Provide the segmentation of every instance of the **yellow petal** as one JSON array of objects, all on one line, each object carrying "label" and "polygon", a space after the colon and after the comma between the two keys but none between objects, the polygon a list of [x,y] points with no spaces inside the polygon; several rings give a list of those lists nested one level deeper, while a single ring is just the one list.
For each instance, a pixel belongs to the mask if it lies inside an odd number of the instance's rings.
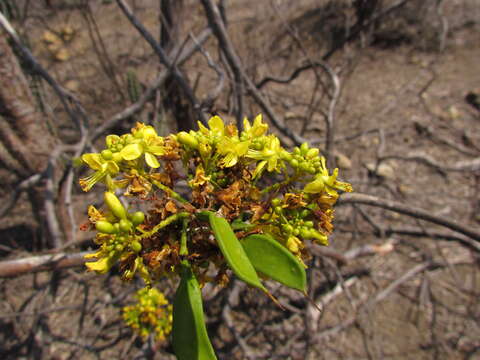
[{"label": "yellow petal", "polygon": [[142,155],[143,151],[143,149],[141,145],[137,143],[133,144],[130,144],[126,146],[122,149],[120,153],[123,159],[126,160],[134,160],[138,158]]},{"label": "yellow petal", "polygon": [[147,149],[149,153],[151,153],[155,155],[163,155],[164,153],[164,147],[159,145],[149,145]]},{"label": "yellow petal", "polygon": [[242,156],[246,154],[249,148],[250,143],[249,141],[246,141],[238,143],[235,146],[235,154],[238,156]]},{"label": "yellow petal", "polygon": [[150,138],[153,137],[158,137],[158,136],[155,130],[152,126],[146,126],[143,130],[143,135],[144,139]]},{"label": "yellow petal", "polygon": [[109,271],[112,265],[109,260],[111,259],[107,257],[105,257],[93,262],[89,262],[85,263],[86,267],[91,271],[94,271],[98,273],[103,274]]},{"label": "yellow petal", "polygon": [[259,162],[254,172],[253,177],[254,178],[259,174],[260,174],[262,170],[265,166],[267,163],[267,161],[266,160]]},{"label": "yellow petal", "polygon": [[100,249],[99,251],[92,253],[91,253],[84,255],[85,260],[86,259],[90,259],[95,258],[95,259],[101,256],[101,252],[102,252]]},{"label": "yellow petal", "polygon": [[160,165],[157,159],[153,154],[149,153],[145,153],[145,160],[149,167],[150,166],[152,168],[156,168],[160,167]]},{"label": "yellow petal", "polygon": [[262,123],[262,116],[260,113],[254,120],[253,128],[253,132],[252,134],[254,137],[258,137],[263,135],[268,129],[268,125],[264,123]]},{"label": "yellow petal", "polygon": [[210,130],[218,134],[223,135],[224,133],[224,124],[222,119],[218,116],[213,116],[213,117],[209,119],[208,124],[210,128]]},{"label": "yellow petal", "polygon": [[226,167],[230,167],[234,166],[237,163],[238,159],[238,158],[234,153],[230,152],[224,158],[222,162],[225,168]]},{"label": "yellow petal", "polygon": [[199,121],[197,122],[200,132],[205,135],[208,136],[209,132],[209,130]]},{"label": "yellow petal", "polygon": [[317,178],[317,179],[305,185],[304,190],[305,193],[319,193],[325,188],[325,184],[323,180],[321,178]]},{"label": "yellow petal", "polygon": [[118,164],[116,162],[112,161],[108,161],[107,164],[107,169],[108,173],[115,176],[119,171],[120,170]]},{"label": "yellow petal", "polygon": [[100,170],[102,169],[102,165],[104,161],[100,154],[96,153],[88,153],[82,155],[82,161],[88,165],[91,169],[96,170]]},{"label": "yellow petal", "polygon": [[247,118],[246,116],[243,121],[243,123],[244,131],[248,133],[250,131],[251,127],[251,125],[248,119]]}]

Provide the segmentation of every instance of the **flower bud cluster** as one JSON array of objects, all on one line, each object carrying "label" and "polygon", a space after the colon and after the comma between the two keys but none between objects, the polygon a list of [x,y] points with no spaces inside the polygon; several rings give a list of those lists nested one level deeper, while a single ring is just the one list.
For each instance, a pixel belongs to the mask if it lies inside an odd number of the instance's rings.
[{"label": "flower bud cluster", "polygon": [[312,210],[316,207],[311,204],[307,204],[306,199],[300,194],[287,193],[282,199],[278,198],[274,198],[271,202],[271,213],[267,215],[263,218],[280,231],[276,234],[276,238],[283,239],[284,244],[292,253],[297,254],[305,247],[302,240],[310,239],[322,245],[328,245],[328,239],[326,234],[327,230],[321,228]]},{"label": "flower bud cluster", "polygon": [[[142,246],[139,240],[135,235],[136,228],[144,222],[145,218],[144,213],[140,211],[128,213],[118,198],[112,192],[105,192],[104,196],[104,200],[109,210],[109,214],[103,215],[94,208],[92,209],[97,215],[94,224],[97,232],[96,242],[102,246],[96,253],[86,255],[87,259],[93,258],[97,260],[85,263],[88,269],[101,273],[106,273],[120,258],[133,256],[137,258],[142,249]],[[143,265],[140,257],[140,260],[136,260],[133,266],[127,269],[124,274],[124,278],[128,279],[132,277],[137,270]]]}]

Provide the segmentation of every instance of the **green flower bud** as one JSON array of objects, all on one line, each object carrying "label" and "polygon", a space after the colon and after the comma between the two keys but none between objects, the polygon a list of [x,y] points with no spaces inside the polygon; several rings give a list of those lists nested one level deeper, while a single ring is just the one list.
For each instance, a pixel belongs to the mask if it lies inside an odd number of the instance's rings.
[{"label": "green flower bud", "polygon": [[299,165],[299,164],[298,160],[294,159],[290,161],[290,166],[291,164],[292,168],[297,169]]},{"label": "green flower bud", "polygon": [[281,159],[286,161],[290,161],[291,158],[292,160],[292,155],[287,151],[286,150],[282,150],[280,153],[280,157]]},{"label": "green flower bud", "polygon": [[283,224],[282,227],[283,231],[288,234],[291,234],[294,230],[292,226],[293,225],[287,224]]},{"label": "green flower bud", "polygon": [[313,221],[305,221],[304,226],[305,224],[305,227],[309,228],[313,228],[314,224]]},{"label": "green flower bud", "polygon": [[293,234],[296,236],[298,236],[300,232],[301,231],[297,228],[296,227],[293,231]]},{"label": "green flower bud", "polygon": [[299,169],[302,171],[307,172],[309,168],[309,164],[306,162],[302,162],[301,164],[300,162]]},{"label": "green flower bud", "polygon": [[101,151],[101,155],[103,159],[109,161],[107,160],[112,160],[113,156],[112,151],[108,149],[106,149]]},{"label": "green flower bud", "polygon": [[131,242],[130,246],[131,250],[137,253],[141,251],[142,247],[142,245],[137,241],[135,240]]},{"label": "green flower bud", "polygon": [[125,209],[120,201],[116,196],[116,195],[111,192],[105,192],[104,195],[104,200],[107,205],[113,214],[119,219],[126,219],[127,217],[127,213]]},{"label": "green flower bud", "polygon": [[120,244],[118,244],[115,246],[115,250],[119,252],[122,252],[124,249],[124,245]]},{"label": "green flower bud", "polygon": [[271,203],[273,207],[275,207],[279,205],[280,205],[281,201],[279,198],[275,198],[273,199],[272,199]]},{"label": "green flower bud", "polygon": [[195,137],[188,133],[184,131],[177,133],[177,139],[180,143],[189,147],[193,149],[197,149],[199,145],[198,141]]},{"label": "green flower bud", "polygon": [[307,153],[309,149],[308,143],[305,142],[301,144],[300,149],[300,154],[303,156],[305,156]]},{"label": "green flower bud", "polygon": [[120,229],[123,232],[129,232],[132,228],[132,223],[129,221],[125,219],[121,219],[119,223]]},{"label": "green flower bud", "polygon": [[306,209],[303,209],[300,213],[300,217],[303,219],[309,216],[310,215],[310,211]]},{"label": "green flower bud", "polygon": [[300,155],[301,152],[299,147],[294,147],[293,152],[294,155]]},{"label": "green flower bud", "polygon": [[145,219],[145,214],[142,212],[140,211],[138,211],[134,213],[130,216],[130,218],[134,226],[138,226],[138,225],[143,223]]},{"label": "green flower bud", "polygon": [[311,229],[310,232],[310,237],[315,239],[316,240],[315,242],[319,243],[319,244],[327,246],[328,244],[328,237],[324,234],[321,233],[314,229]]},{"label": "green flower bud", "polygon": [[310,234],[310,230],[308,228],[304,227],[303,226],[300,230],[299,234],[302,238],[307,239],[305,238],[310,238],[311,236]]},{"label": "green flower bud", "polygon": [[116,229],[115,228],[110,222],[101,220],[95,223],[95,226],[98,232],[108,234],[112,234],[116,233]]},{"label": "green flower bud", "polygon": [[308,159],[312,159],[316,158],[319,154],[319,149],[317,148],[312,148],[310,149],[309,149],[305,156]]},{"label": "green flower bud", "polygon": [[275,213],[275,214],[279,215],[281,214],[283,210],[281,206],[275,206],[273,209],[273,210]]}]

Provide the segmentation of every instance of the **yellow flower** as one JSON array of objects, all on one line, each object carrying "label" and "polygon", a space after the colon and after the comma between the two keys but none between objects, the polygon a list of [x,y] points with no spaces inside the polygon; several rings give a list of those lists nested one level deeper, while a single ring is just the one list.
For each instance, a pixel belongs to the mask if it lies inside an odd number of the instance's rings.
[{"label": "yellow flower", "polygon": [[225,167],[231,167],[235,165],[238,161],[240,157],[244,156],[247,152],[249,148],[250,142],[248,141],[241,141],[236,137],[228,137],[224,136],[226,137],[222,137],[218,145],[218,153],[225,155],[221,163]]},{"label": "yellow flower", "polygon": [[147,165],[153,168],[158,168],[160,165],[155,155],[159,156],[164,154],[163,142],[163,138],[157,135],[155,129],[151,126],[147,126],[143,124],[137,123],[137,127],[132,130],[135,139],[133,143],[126,145],[120,152],[123,159],[128,161],[137,159],[144,154]]},{"label": "yellow flower", "polygon": [[100,181],[106,181],[109,188],[113,186],[112,179],[111,177],[117,175],[119,171],[119,166],[115,161],[111,160],[105,160],[100,154],[96,153],[88,153],[81,156],[82,161],[88,165],[91,169],[96,170],[93,174],[79,180],[80,185],[83,191],[89,191],[93,186],[95,184]]},{"label": "yellow flower", "polygon": [[255,177],[262,172],[265,166],[267,166],[267,170],[271,172],[275,170],[278,170],[279,166],[278,162],[283,151],[283,149],[280,145],[280,141],[275,135],[270,135],[265,138],[265,142],[262,150],[249,149],[246,155],[248,157],[260,161],[257,166],[254,172],[253,177]]},{"label": "yellow flower", "polygon": [[330,176],[326,166],[325,157],[320,158],[321,163],[321,167],[320,172],[313,181],[305,185],[304,192],[309,193],[319,193],[325,190],[328,194],[335,197],[339,195],[337,193],[334,189],[339,190],[346,192],[352,192],[353,190],[351,184],[345,182],[337,181],[338,171],[337,167]]},{"label": "yellow flower", "polygon": [[252,126],[246,117],[244,120],[244,129],[242,133],[242,138],[246,136],[246,139],[254,139],[264,135],[268,129],[268,125],[264,123],[262,123],[262,115],[260,114],[255,117],[253,124],[253,126]]},{"label": "yellow flower", "polygon": [[97,261],[87,262],[85,264],[89,271],[94,271],[100,274],[105,274],[111,269],[118,259],[121,254],[116,252],[109,253],[104,245],[100,250],[95,253],[88,254],[83,257],[86,259],[96,258]]},{"label": "yellow flower", "polygon": [[218,116],[214,116],[208,120],[209,129],[204,126],[201,122],[197,122],[201,133],[202,134],[209,139],[211,143],[215,143],[219,141],[220,138],[224,136],[225,132],[225,126],[223,120]]}]

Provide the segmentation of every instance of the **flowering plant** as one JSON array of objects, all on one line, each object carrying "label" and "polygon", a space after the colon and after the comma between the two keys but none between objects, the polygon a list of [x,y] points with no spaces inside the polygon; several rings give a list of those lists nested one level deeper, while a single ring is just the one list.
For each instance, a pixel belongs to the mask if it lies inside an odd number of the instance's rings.
[{"label": "flowering plant", "polygon": [[[95,172],[79,181],[82,189],[88,192],[97,182],[105,183],[107,190],[104,195],[105,209],[88,208],[89,222],[97,231],[96,241],[100,246],[99,250],[86,258],[96,260],[85,263],[89,270],[104,274],[117,262],[124,280],[130,280],[137,272],[148,286],[162,277],[181,276],[173,304],[173,346],[178,359],[216,358],[205,329],[200,288],[205,282],[227,283],[231,272],[251,286],[258,288],[274,299],[263,285],[258,274],[305,293],[306,281],[304,260],[310,258],[304,242],[308,239],[325,246],[332,231],[333,207],[339,196],[338,191],[352,191],[350,184],[337,180],[338,168],[330,173],[318,148],[311,148],[305,143],[289,152],[281,146],[279,138],[272,134],[267,134],[268,127],[259,114],[251,124],[246,118],[241,132],[232,124],[226,125],[220,117],[214,116],[208,122],[208,127],[199,123],[199,131],[181,132],[164,137],[159,137],[153,127],[138,123],[130,133],[121,136],[113,135],[106,136],[106,148],[99,153],[84,154],[81,160]],[[126,198],[136,199],[127,208],[114,193],[121,190]],[[189,188],[188,197],[183,195],[182,186]],[[143,208],[146,213],[134,209]]]}]

